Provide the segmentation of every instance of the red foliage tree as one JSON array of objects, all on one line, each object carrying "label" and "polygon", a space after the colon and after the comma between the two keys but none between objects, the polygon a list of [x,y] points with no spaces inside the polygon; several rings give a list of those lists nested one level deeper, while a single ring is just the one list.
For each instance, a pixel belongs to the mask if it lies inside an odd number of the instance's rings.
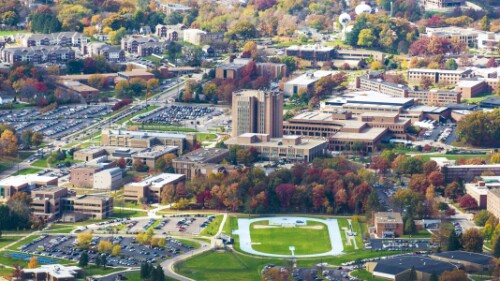
[{"label": "red foliage tree", "polygon": [[295,186],[292,184],[286,184],[282,183],[275,188],[275,191],[282,207],[285,208],[289,208],[291,204],[290,204],[292,199],[295,192]]},{"label": "red foliage tree", "polygon": [[468,194],[466,194],[466,195],[460,198],[459,201],[459,206],[464,209],[468,210],[472,209],[476,209],[478,206],[477,202],[473,197]]}]

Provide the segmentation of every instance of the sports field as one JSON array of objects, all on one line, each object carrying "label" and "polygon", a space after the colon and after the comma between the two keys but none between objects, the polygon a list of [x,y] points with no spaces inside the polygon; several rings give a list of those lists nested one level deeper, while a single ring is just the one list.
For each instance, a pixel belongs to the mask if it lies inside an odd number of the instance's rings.
[{"label": "sports field", "polygon": [[295,249],[295,255],[304,255],[324,253],[331,250],[331,245],[327,227],[325,224],[318,222],[308,221],[306,226],[287,227],[275,226],[270,226],[268,221],[259,221],[251,224],[250,229],[251,240],[253,249],[260,252],[287,255],[291,254],[289,247],[294,245]]}]

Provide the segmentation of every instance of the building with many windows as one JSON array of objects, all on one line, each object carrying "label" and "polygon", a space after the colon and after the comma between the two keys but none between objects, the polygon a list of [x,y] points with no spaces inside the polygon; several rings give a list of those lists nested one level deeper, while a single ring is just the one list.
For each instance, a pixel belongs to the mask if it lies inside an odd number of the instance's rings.
[{"label": "building with many windows", "polygon": [[112,46],[102,42],[90,42],[82,47],[83,54],[92,57],[99,56],[103,56],[107,62],[111,62],[116,63],[125,61],[125,51],[118,46]]},{"label": "building with many windows", "polygon": [[75,60],[75,52],[70,48],[63,47],[59,46],[35,46],[33,47],[19,47],[5,48],[1,50],[1,58],[3,62],[8,63],[28,62],[33,64],[54,63],[54,64],[65,63],[70,60]]},{"label": "building with many windows", "polygon": [[309,162],[318,157],[323,156],[328,145],[328,141],[297,136],[284,136],[281,138],[272,138],[267,134],[246,133],[230,139],[224,142],[227,145],[237,145],[241,147],[251,147],[257,150],[259,159],[265,160],[276,161],[283,160],[293,162]]},{"label": "building with many windows", "polygon": [[135,131],[116,129],[103,129],[101,137],[102,145],[107,146],[113,146],[137,148],[150,148],[157,145],[174,146],[179,147],[179,152],[181,153],[191,150],[196,143],[196,134],[183,134],[170,132],[148,131]]},{"label": "building with many windows", "polygon": [[291,46],[284,50],[287,56],[292,56],[300,58],[304,60],[313,61],[330,61],[334,59],[336,52],[333,47],[323,47],[315,45],[304,45],[300,46]]},{"label": "building with many windows", "polygon": [[218,164],[228,157],[229,153],[229,149],[215,148],[201,148],[186,154],[173,159],[172,163],[175,173],[180,174],[184,174],[187,180],[192,179],[197,173],[197,165],[204,164]]},{"label": "building with many windows", "polygon": [[285,96],[290,97],[294,95],[294,94],[298,94],[302,92],[312,91],[316,82],[318,82],[321,78],[334,75],[339,72],[333,71],[327,71],[319,70],[321,71],[308,72],[292,79],[284,83],[284,87],[283,91]]},{"label": "building with many windows", "polygon": [[373,219],[376,233],[378,238],[385,238],[398,237],[403,235],[403,220],[401,214],[396,212],[378,212],[373,214]]},{"label": "building with many windows", "polygon": [[27,175],[23,175],[11,176],[4,179],[0,180],[0,198],[2,198],[6,201],[14,194],[17,192],[28,192],[33,189],[41,186],[52,185],[58,185],[58,178],[54,176],[40,176],[36,174],[29,174]]},{"label": "building with many windows", "polygon": [[232,119],[233,125],[232,136],[235,137],[247,133],[255,133],[268,134],[273,138],[280,138],[283,134],[283,94],[279,92],[270,92],[258,90],[242,90],[233,93],[232,104]]},{"label": "building with many windows", "polygon": [[450,84],[454,84],[458,83],[461,79],[466,78],[472,78],[474,75],[472,69],[458,70],[451,70],[429,69],[417,69],[413,68],[408,70],[408,82],[413,83],[420,83],[423,77],[427,77],[431,79],[432,83]]},{"label": "building with many windows", "polygon": [[134,202],[141,203],[141,199],[151,203],[161,203],[161,195],[164,189],[169,185],[173,185],[174,187],[179,183],[184,181],[186,177],[184,174],[163,173],[158,175],[147,178],[139,182],[128,183],[124,187],[124,200],[130,202]]},{"label": "building with many windows", "polygon": [[86,44],[88,42],[88,38],[84,34],[77,32],[57,32],[59,33],[41,34],[30,34],[22,36],[20,41],[21,45],[25,47],[42,46],[51,46],[74,47],[79,47]]}]

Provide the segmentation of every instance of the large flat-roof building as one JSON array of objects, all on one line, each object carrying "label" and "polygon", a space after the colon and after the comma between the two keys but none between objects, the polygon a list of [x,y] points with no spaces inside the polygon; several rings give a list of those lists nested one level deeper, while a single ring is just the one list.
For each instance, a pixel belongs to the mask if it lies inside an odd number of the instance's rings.
[{"label": "large flat-roof building", "polygon": [[476,271],[480,271],[489,270],[493,257],[489,255],[480,253],[476,253],[463,251],[449,251],[445,252],[439,252],[433,253],[429,256],[436,260],[457,264],[461,264],[467,272]]},{"label": "large flat-roof building", "polygon": [[69,266],[58,264],[49,264],[47,265],[41,265],[40,267],[29,269],[31,268],[23,268],[20,275],[19,279],[13,278],[14,281],[23,280],[46,281],[75,281],[82,277],[83,273],[82,269],[76,266]]},{"label": "large flat-roof building", "polygon": [[445,177],[446,182],[457,181],[462,180],[468,182],[472,181],[473,179],[480,176],[485,172],[490,172],[496,176],[500,176],[500,164],[489,164],[485,165],[444,165],[441,169]]},{"label": "large flat-roof building", "polygon": [[330,61],[335,58],[336,50],[332,47],[325,47],[314,45],[304,45],[302,46],[291,46],[285,49],[285,54],[288,56],[292,56],[300,58],[305,60],[312,61]]},{"label": "large flat-roof building", "polygon": [[473,183],[469,183],[465,184],[465,190],[467,194],[468,194],[476,200],[479,209],[486,209],[487,205],[487,199],[488,187],[487,187],[485,182],[483,181],[479,181],[481,182]]},{"label": "large flat-roof building", "polygon": [[436,260],[426,256],[418,255],[409,255],[401,255],[393,257],[389,257],[386,259],[381,259],[375,262],[370,262],[366,263],[366,269],[373,274],[374,277],[397,281],[405,281],[410,280],[410,273],[413,267],[416,274],[416,280],[423,281],[430,281],[433,273],[439,276],[446,271],[451,271],[462,266],[448,262]]},{"label": "large flat-roof building", "polygon": [[30,205],[31,213],[34,218],[42,218],[47,221],[51,221],[55,219],[60,217],[63,211],[61,202],[61,198],[66,197],[69,195],[67,188],[54,186],[49,186],[45,187],[41,187],[31,191],[31,195],[32,201]]},{"label": "large flat-roof building", "polygon": [[135,162],[135,160],[139,160],[143,162],[143,164],[149,167],[153,168],[156,166],[157,160],[158,160],[167,154],[170,154],[179,155],[179,147],[175,146],[165,146],[163,147],[155,147],[152,149],[147,149],[149,150],[139,152],[132,155],[132,158]]},{"label": "large flat-roof building", "polygon": [[120,188],[123,184],[123,177],[122,179],[123,172],[121,168],[115,167],[116,168],[106,169],[98,172],[94,174],[93,179],[93,189],[111,190],[115,190]]},{"label": "large flat-roof building", "polygon": [[220,148],[201,148],[181,156],[174,159],[172,164],[174,168],[175,173],[181,174],[185,175],[187,180],[192,179],[196,174],[196,164],[205,164],[210,163],[217,164],[224,160],[229,154],[229,150]]},{"label": "large flat-roof building", "polygon": [[312,72],[308,72],[292,79],[284,83],[284,87],[283,92],[285,96],[290,97],[294,95],[294,94],[300,94],[298,93],[312,91],[316,82],[320,80],[321,78],[334,75],[339,72],[333,71],[329,71],[319,70]]},{"label": "large flat-roof building", "polygon": [[416,83],[420,83],[423,77],[427,77],[431,79],[432,83],[450,84],[454,84],[458,83],[461,79],[468,78],[473,78],[473,72],[471,69],[457,70],[451,70],[429,69],[417,69],[413,68],[408,70],[408,82]]},{"label": "large flat-roof building", "polygon": [[136,131],[116,129],[104,129],[102,132],[102,145],[107,146],[116,146],[138,148],[150,148],[157,145],[175,146],[179,147],[179,152],[181,153],[185,151],[191,150],[196,143],[196,136],[193,134],[186,134],[152,131]]},{"label": "large flat-roof building", "polygon": [[255,133],[268,134],[274,138],[280,138],[283,134],[283,94],[276,92],[271,92],[256,90],[242,90],[233,93],[232,104],[232,118],[233,126],[232,135],[233,137],[248,133]]},{"label": "large flat-roof building", "polygon": [[14,193],[19,192],[29,192],[33,189],[37,187],[51,185],[58,185],[58,178],[53,176],[40,176],[36,174],[29,174],[27,175],[23,175],[11,176],[0,181],[0,197],[3,197],[4,200],[8,200]]},{"label": "large flat-roof building", "polygon": [[318,157],[323,156],[328,145],[328,142],[324,140],[305,138],[298,136],[284,136],[281,138],[272,138],[267,134],[261,134],[247,133],[225,141],[225,144],[230,145],[236,145],[244,147],[252,147],[256,149],[260,159],[265,160],[270,160],[279,161],[281,159],[294,162],[309,162]]},{"label": "large flat-roof building", "polygon": [[404,226],[402,217],[400,213],[392,212],[378,212],[373,214],[373,219],[376,233],[379,238],[383,238],[398,237],[403,235],[403,226]]},{"label": "large flat-roof building", "polygon": [[147,178],[139,182],[128,183],[124,187],[124,201],[130,201],[140,203],[143,198],[152,203],[161,203],[161,193],[169,184],[176,185],[180,182],[184,182],[185,176],[184,174],[163,173],[158,175]]},{"label": "large flat-roof building", "polygon": [[66,197],[62,197],[62,205],[64,210],[63,219],[65,221],[76,221],[80,218],[101,219],[105,219],[109,217],[113,214],[113,197],[108,196],[90,195],[80,195],[82,196]]}]

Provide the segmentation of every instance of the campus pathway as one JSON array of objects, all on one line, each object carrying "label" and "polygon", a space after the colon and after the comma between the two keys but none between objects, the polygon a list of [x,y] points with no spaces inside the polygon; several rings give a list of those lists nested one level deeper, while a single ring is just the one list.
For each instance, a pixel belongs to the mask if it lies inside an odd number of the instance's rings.
[{"label": "campus pathway", "polygon": [[[305,217],[280,217],[283,219],[285,218],[291,221],[295,221],[299,220],[306,221],[313,221],[322,223],[327,225],[327,229],[329,234],[331,246],[331,250],[325,253],[306,255],[294,255],[298,258],[310,258],[339,255],[343,254],[343,244],[337,219],[320,219]],[[264,218],[246,219],[238,218],[238,230],[233,231],[233,234],[239,235],[240,245],[241,250],[248,253],[261,256],[287,258],[292,255],[285,255],[265,253],[257,251],[252,248],[252,243],[250,235],[250,227],[253,222],[276,219],[276,217],[262,217]]]}]

